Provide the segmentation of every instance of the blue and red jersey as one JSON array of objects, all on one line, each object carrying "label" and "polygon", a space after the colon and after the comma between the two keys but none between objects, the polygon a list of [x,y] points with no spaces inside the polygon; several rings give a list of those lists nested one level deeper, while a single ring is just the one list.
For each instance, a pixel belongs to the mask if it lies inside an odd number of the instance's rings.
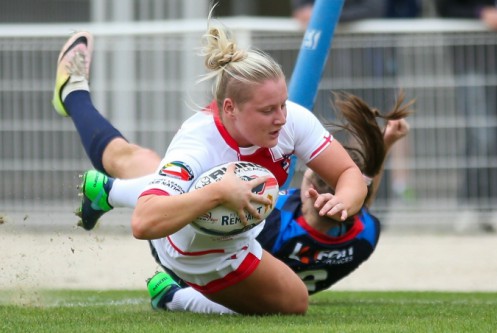
[{"label": "blue and red jersey", "polygon": [[360,212],[352,217],[352,224],[342,236],[332,237],[317,231],[309,226],[302,216],[300,193],[300,189],[291,189],[280,194],[275,208],[266,220],[264,228],[257,238],[263,248],[285,263],[297,273],[305,283],[310,294],[318,292],[329,288],[338,281],[348,275],[370,257],[378,242],[380,230],[380,221],[367,210],[364,206]]}]

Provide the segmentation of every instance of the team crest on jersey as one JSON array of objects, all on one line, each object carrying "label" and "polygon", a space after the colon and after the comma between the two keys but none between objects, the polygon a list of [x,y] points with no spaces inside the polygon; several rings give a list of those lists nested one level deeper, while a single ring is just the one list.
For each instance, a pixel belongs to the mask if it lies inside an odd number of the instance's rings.
[{"label": "team crest on jersey", "polygon": [[284,155],[282,161],[280,162],[281,164],[282,169],[286,171],[288,173],[291,163],[292,154],[287,154],[289,155]]},{"label": "team crest on jersey", "polygon": [[173,161],[166,164],[160,169],[159,173],[160,175],[182,180],[185,181],[191,181],[194,177],[192,169],[187,165],[182,162],[177,161]]}]

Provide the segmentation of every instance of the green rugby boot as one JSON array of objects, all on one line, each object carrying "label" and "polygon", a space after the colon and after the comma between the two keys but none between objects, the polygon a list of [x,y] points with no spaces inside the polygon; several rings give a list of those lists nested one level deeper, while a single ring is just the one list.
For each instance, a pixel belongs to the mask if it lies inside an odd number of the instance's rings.
[{"label": "green rugby boot", "polygon": [[171,301],[175,293],[181,288],[174,280],[170,275],[164,272],[156,272],[154,276],[147,280],[147,287],[149,294],[151,298],[151,305],[154,310],[162,309],[167,310],[166,304]]},{"label": "green rugby boot", "polygon": [[82,183],[80,187],[80,194],[82,198],[81,206],[77,210],[75,214],[81,218],[81,221],[77,224],[87,230],[93,229],[101,216],[114,208],[108,203],[108,196],[113,184],[114,179],[96,170],[88,170],[82,176]]}]

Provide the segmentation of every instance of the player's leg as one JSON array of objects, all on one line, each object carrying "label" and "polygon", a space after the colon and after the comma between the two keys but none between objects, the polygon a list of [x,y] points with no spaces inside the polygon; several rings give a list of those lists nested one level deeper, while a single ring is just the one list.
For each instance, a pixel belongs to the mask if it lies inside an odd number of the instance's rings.
[{"label": "player's leg", "polygon": [[80,137],[83,146],[94,167],[98,170],[114,177],[127,178],[145,175],[154,171],[160,160],[159,156],[153,151],[128,143],[124,137],[93,105],[89,90],[89,82],[90,69],[93,46],[93,36],[87,32],[78,32],[71,37],[62,48],[58,59],[57,74],[52,103],[55,109],[60,115],[71,117]]},{"label": "player's leg", "polygon": [[113,183],[108,179],[106,175],[123,178],[130,178],[142,176],[152,173],[160,163],[160,158],[155,152],[130,143],[123,136],[94,106],[91,99],[89,85],[89,80],[93,43],[93,36],[86,32],[78,32],[69,38],[61,50],[58,60],[56,80],[52,103],[56,111],[62,116],[71,117],[81,139],[82,144],[93,166],[104,174],[93,171],[84,174],[81,188],[82,198],[81,206],[76,210],[76,214],[82,218],[79,224],[88,230],[92,229],[101,216],[112,208],[107,196]]},{"label": "player's leg", "polygon": [[162,158],[154,151],[129,142],[122,138],[116,138],[108,143],[102,155],[102,163],[107,173],[115,178],[126,179],[141,177],[154,173],[157,169]]},{"label": "player's leg", "polygon": [[93,229],[101,216],[115,207],[124,207],[133,208],[144,187],[150,182],[152,174],[140,177],[129,179],[116,179],[108,176],[103,173],[96,170],[88,170],[82,176],[82,182],[80,186],[80,194],[82,198],[81,204],[75,213],[82,219],[77,224],[87,230]]},{"label": "player's leg", "polygon": [[306,287],[300,278],[287,266],[282,262],[264,250],[260,263],[250,276],[236,284],[214,293],[205,295],[206,297],[215,302],[223,305],[239,313],[246,314],[305,314],[308,307],[308,292]]},{"label": "player's leg", "polygon": [[154,310],[185,311],[199,313],[235,314],[233,311],[208,299],[198,291],[190,287],[180,287],[178,283],[168,274],[164,272],[157,272],[153,277],[147,280],[147,287],[151,300],[151,305]]},{"label": "player's leg", "polygon": [[173,311],[187,311],[203,313],[218,313],[229,314],[233,313],[250,314],[304,314],[308,306],[308,292],[301,279],[283,263],[272,256],[268,253],[264,253],[258,266],[250,276],[238,283],[215,293],[205,295],[190,287],[180,288],[170,275],[162,272],[158,273],[146,282],[151,299],[152,309],[163,309]]}]

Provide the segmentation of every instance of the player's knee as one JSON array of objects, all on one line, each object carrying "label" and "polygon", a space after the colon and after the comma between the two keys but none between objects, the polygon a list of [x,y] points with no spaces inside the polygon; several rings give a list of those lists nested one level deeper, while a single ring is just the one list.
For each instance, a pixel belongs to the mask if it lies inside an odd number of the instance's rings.
[{"label": "player's knee", "polygon": [[297,277],[297,280],[292,283],[291,288],[289,285],[288,287],[293,289],[294,293],[294,298],[295,300],[293,306],[293,313],[298,314],[304,314],[307,312],[309,304],[309,294],[307,288],[305,284],[301,279]]},{"label": "player's knee", "polygon": [[142,148],[138,150],[135,153],[134,159],[140,162],[141,162],[142,167],[141,167],[143,170],[151,173],[155,171],[158,167],[161,160],[161,157],[154,151],[150,149],[146,148]]},{"label": "player's knee", "polygon": [[289,314],[302,315],[306,314],[309,304],[309,299],[307,291],[306,293],[297,298],[291,305],[290,311],[288,312]]},{"label": "player's knee", "polygon": [[105,168],[108,173],[123,178],[137,177],[152,173],[156,170],[160,161],[160,158],[157,153],[152,150],[132,144],[129,144],[125,149],[121,149],[118,153],[114,153],[111,158],[104,160],[105,164]]},{"label": "player's knee", "polygon": [[306,314],[309,304],[309,297],[307,289],[305,287],[303,288],[299,285],[294,287],[291,292],[287,292],[288,297],[281,299],[282,312],[283,314],[302,315]]}]

